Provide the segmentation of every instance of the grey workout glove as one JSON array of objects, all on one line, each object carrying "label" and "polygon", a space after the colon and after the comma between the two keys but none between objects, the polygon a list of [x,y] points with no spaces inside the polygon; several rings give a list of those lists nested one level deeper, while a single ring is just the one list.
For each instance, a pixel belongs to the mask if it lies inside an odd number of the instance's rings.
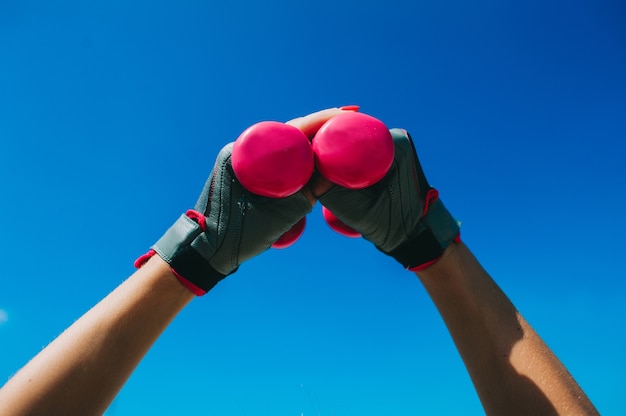
[{"label": "grey workout glove", "polygon": [[391,129],[391,133],[394,141],[395,151],[394,161],[387,175],[379,182],[367,188],[359,190],[351,190],[335,185],[319,198],[322,204],[338,217],[343,223],[361,233],[364,238],[370,241],[381,251],[393,257],[407,269],[414,271],[424,269],[438,260],[447,246],[459,238],[459,224],[450,214],[439,199],[437,190],[429,186],[420,164],[411,138],[405,130]]},{"label": "grey workout glove", "polygon": [[203,295],[222,279],[236,270],[242,262],[265,251],[284,233],[311,211],[312,207],[306,196],[300,191],[286,198],[267,198],[250,193],[239,183],[234,174],[231,163],[232,143],[226,146],[220,151],[214,167],[194,208],[181,216],[165,234],[154,245],[148,253],[137,260],[135,264],[138,268],[156,253],[167,262],[181,283],[197,295]]}]

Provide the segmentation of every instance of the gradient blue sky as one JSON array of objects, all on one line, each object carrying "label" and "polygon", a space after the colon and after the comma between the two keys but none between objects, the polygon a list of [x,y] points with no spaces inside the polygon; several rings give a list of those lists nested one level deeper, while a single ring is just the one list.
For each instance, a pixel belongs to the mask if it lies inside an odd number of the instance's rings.
[{"label": "gradient blue sky", "polygon": [[[58,2],[3,0],[0,7],[0,378],[4,381],[40,349],[132,272],[132,263],[195,201],[219,148],[257,120],[285,120],[331,106],[357,104],[392,127],[404,127],[412,133],[431,183],[437,187],[450,210],[463,222],[463,238],[534,327],[561,358],[604,415],[625,414],[626,231],[626,7],[622,1],[439,1],[387,0],[224,2],[178,1],[66,1]],[[327,229],[316,206],[302,240],[289,249],[271,251],[244,264],[239,271],[185,309],[154,346],[110,408],[107,415],[168,414],[203,415],[311,415],[482,414],[480,403],[443,323],[417,279],[362,240],[346,239]]]}]

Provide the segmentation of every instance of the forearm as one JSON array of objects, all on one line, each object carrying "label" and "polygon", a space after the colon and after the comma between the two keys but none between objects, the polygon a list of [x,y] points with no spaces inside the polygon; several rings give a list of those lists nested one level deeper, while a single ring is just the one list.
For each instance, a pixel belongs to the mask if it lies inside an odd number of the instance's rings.
[{"label": "forearm", "polygon": [[143,267],[77,321],[35,357],[0,390],[0,415],[42,414],[53,415],[81,414],[86,415],[103,413],[149,348],[173,318],[194,296],[177,281],[167,264],[156,255]]},{"label": "forearm", "polygon": [[417,274],[421,280],[444,320],[469,372],[487,414],[527,415],[532,414],[565,414],[572,415],[597,414],[596,410],[563,365],[521,316],[507,297],[480,265],[464,244],[453,243],[447,250],[440,262]]}]

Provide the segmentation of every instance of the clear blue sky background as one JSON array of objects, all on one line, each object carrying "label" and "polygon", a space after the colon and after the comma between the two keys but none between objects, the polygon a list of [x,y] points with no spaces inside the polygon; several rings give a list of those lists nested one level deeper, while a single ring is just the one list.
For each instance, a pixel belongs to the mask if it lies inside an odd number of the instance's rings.
[{"label": "clear blue sky background", "polygon": [[[306,1],[124,1],[58,2],[3,0],[0,5],[0,378],[4,381],[53,338],[133,271],[132,264],[196,198],[220,147],[256,121],[288,119],[331,106],[357,104],[392,127],[404,127],[413,134],[431,183],[438,187],[447,206],[463,223],[463,239],[574,375],[604,415],[625,414],[626,288],[626,5],[618,0],[500,2],[386,0]],[[205,415],[318,415],[482,414],[480,403],[442,321],[417,279],[364,241],[346,239],[328,229],[317,206],[302,239],[288,250],[273,250],[242,265],[241,270],[183,311],[151,350],[108,411],[109,415],[166,414]]]}]

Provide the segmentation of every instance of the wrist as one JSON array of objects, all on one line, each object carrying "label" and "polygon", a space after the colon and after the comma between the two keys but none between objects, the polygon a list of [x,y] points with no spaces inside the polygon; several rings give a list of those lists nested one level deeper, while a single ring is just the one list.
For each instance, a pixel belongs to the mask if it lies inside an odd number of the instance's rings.
[{"label": "wrist", "polygon": [[416,272],[427,268],[439,261],[448,247],[455,241],[460,241],[460,224],[449,212],[440,200],[436,199],[426,206],[425,213],[418,223],[413,237],[392,251],[387,253],[393,257],[399,262],[408,270]]},{"label": "wrist", "polygon": [[176,221],[145,255],[141,256],[135,263],[135,267],[139,268],[148,260],[155,257],[159,257],[170,267],[171,271],[181,285],[197,296],[201,296],[205,294],[226,276],[215,269],[210,263],[196,248],[202,244],[202,235],[207,231],[206,218],[197,211],[189,210]]},{"label": "wrist", "polygon": [[195,294],[187,287],[183,284],[167,262],[158,255],[153,255],[149,258],[145,259],[143,264],[139,270],[135,273],[135,276],[146,281],[144,287],[151,293],[161,293],[169,297],[179,299],[182,301],[188,301],[194,298]]},{"label": "wrist", "polygon": [[443,251],[440,257],[428,264],[424,265],[424,267],[418,267],[411,270],[418,276],[421,278],[428,278],[429,276],[436,275],[449,268],[450,264],[450,258],[454,257],[459,248],[463,243],[461,240],[459,234],[458,238],[454,239]]}]

